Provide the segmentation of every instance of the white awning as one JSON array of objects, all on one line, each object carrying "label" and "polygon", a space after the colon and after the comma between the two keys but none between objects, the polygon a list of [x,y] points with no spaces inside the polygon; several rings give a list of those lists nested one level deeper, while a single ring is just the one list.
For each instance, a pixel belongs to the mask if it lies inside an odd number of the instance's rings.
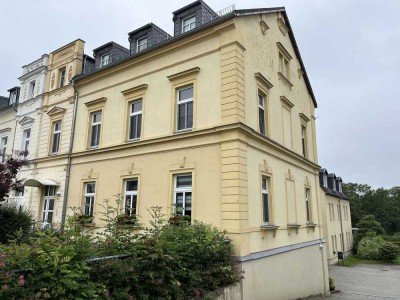
[{"label": "white awning", "polygon": [[60,186],[58,185],[60,184],[55,181],[47,179],[28,179],[22,184],[25,186],[33,187],[50,186]]}]

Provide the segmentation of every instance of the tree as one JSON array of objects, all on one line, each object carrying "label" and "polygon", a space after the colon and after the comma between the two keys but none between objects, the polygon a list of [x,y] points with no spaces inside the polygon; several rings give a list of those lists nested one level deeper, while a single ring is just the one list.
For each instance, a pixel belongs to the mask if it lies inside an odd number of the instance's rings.
[{"label": "tree", "polygon": [[19,182],[16,178],[19,171],[22,167],[28,165],[28,161],[19,157],[15,158],[11,157],[4,162],[0,164],[0,203],[6,200],[11,190],[14,190],[21,186],[21,182]]}]

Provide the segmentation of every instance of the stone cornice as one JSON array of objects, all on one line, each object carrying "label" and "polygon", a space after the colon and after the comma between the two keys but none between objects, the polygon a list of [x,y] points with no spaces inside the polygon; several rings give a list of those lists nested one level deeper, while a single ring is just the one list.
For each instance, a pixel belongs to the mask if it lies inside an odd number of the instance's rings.
[{"label": "stone cornice", "polygon": [[138,93],[142,93],[147,89],[148,85],[146,84],[142,84],[126,90],[121,91],[121,92],[125,97],[129,97],[130,95]]},{"label": "stone cornice", "polygon": [[107,98],[105,97],[100,97],[102,98],[95,99],[84,103],[87,107],[100,106],[104,106],[104,105],[107,100]]},{"label": "stone cornice", "polygon": [[54,117],[63,115],[66,111],[66,109],[56,106],[54,107],[49,111],[47,113],[49,116]]},{"label": "stone cornice", "polygon": [[292,58],[292,56],[290,54],[283,45],[279,42],[276,43],[276,44],[281,53],[289,60],[293,59]]},{"label": "stone cornice", "polygon": [[172,75],[167,76],[167,78],[171,81],[173,81],[179,79],[183,77],[194,75],[196,75],[200,72],[200,68],[199,67],[195,67]]},{"label": "stone cornice", "polygon": [[[134,143],[122,143],[118,145],[106,147],[102,147],[94,150],[86,150],[72,153],[71,157],[82,157],[110,153],[110,151],[122,151],[130,149],[156,145],[157,144],[175,142],[182,140],[216,134],[219,136],[223,132],[235,130],[244,134],[244,137],[249,137],[255,140],[266,144],[276,150],[288,156],[286,157],[279,156],[278,158],[291,163],[288,159],[289,158],[299,161],[311,168],[319,170],[320,166],[313,162],[305,158],[301,155],[285,147],[276,141],[257,132],[243,123],[231,123],[233,124],[220,125],[210,128],[209,128],[186,132],[181,134],[175,134],[162,137],[141,140]],[[246,138],[242,141],[250,145]],[[296,164],[296,166],[304,169],[304,167]],[[165,151],[165,149],[163,150],[158,149],[154,151]],[[192,145],[187,147],[194,147]]]},{"label": "stone cornice", "polygon": [[273,86],[273,84],[265,77],[259,72],[258,72],[254,74],[256,75],[255,76],[258,81],[264,85],[269,89],[271,89]]},{"label": "stone cornice", "polygon": [[282,103],[283,104],[289,108],[290,109],[295,106],[294,105],[289,99],[288,100],[285,96],[281,96],[280,99]]},{"label": "stone cornice", "polygon": [[310,117],[309,119],[304,113],[299,113],[299,115],[302,121],[305,121],[303,122],[308,123],[310,121]]}]

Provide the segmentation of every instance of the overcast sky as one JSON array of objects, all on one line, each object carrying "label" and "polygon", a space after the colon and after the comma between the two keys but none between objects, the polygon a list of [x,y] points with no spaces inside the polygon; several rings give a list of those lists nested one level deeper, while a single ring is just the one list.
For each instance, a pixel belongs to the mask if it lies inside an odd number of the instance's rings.
[{"label": "overcast sky", "polygon": [[[366,183],[375,187],[390,187],[399,185],[400,149],[400,91],[400,1],[396,0],[356,0],[205,0],[216,11],[234,3],[237,9],[285,6],[318,103],[317,118],[317,132],[319,164],[342,178],[346,182]],[[0,0],[0,95],[7,95],[7,89],[19,84],[17,77],[22,75],[21,67],[62,46],[78,38],[86,41],[85,52],[91,56],[94,48],[112,40],[129,48],[127,33],[149,22],[153,22],[171,34],[173,30],[172,11],[189,4],[193,0],[149,0],[145,1],[123,0]]]}]

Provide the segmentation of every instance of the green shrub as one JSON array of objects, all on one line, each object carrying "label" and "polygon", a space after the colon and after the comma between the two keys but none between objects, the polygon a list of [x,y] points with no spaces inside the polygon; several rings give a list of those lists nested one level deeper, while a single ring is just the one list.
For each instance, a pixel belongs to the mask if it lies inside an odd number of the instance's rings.
[{"label": "green shrub", "polygon": [[379,260],[380,258],[380,251],[381,247],[385,244],[385,242],[383,238],[379,236],[375,236],[371,237],[367,236],[367,237],[362,238],[358,245],[357,255],[362,258],[368,259],[371,260]]},{"label": "green shrub", "polygon": [[25,239],[28,237],[30,231],[34,221],[32,216],[30,212],[23,208],[19,208],[14,204],[0,204],[0,243],[6,244],[9,239],[14,237],[14,235],[19,231],[23,232],[20,238]]},{"label": "green shrub", "polygon": [[381,248],[380,247],[380,252],[379,254],[380,260],[387,261],[389,262],[395,260],[399,254],[399,247],[393,243],[391,242],[387,242],[387,240]]},{"label": "green shrub", "polygon": [[380,236],[366,236],[359,242],[358,251],[358,256],[365,259],[373,260],[392,261],[396,259],[399,252],[399,247],[393,243],[386,241]]}]

